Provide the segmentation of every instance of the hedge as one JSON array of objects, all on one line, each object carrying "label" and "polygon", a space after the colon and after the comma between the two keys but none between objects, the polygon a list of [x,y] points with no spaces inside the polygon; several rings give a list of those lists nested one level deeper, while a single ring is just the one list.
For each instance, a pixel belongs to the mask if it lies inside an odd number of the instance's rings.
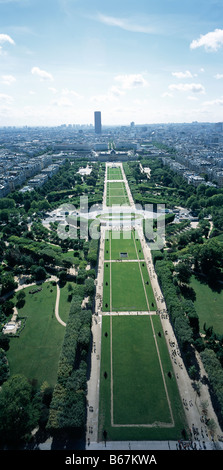
[{"label": "hedge", "polygon": [[87,358],[91,337],[91,327],[92,311],[81,309],[82,298],[75,294],[72,299],[69,316],[60,357],[59,361],[57,382],[55,386],[51,403],[47,429],[54,433],[60,431],[68,431],[75,435],[79,435],[83,433],[85,429],[86,417],[87,370]]}]

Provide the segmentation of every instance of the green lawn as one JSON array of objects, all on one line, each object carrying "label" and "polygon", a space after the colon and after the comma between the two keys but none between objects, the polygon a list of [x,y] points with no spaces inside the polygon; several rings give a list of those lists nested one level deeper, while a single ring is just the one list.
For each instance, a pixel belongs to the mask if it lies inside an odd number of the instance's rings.
[{"label": "green lawn", "polygon": [[110,196],[112,197],[107,197],[107,206],[111,207],[112,206],[122,205],[129,206],[129,201],[127,197],[128,196]]},{"label": "green lawn", "polygon": [[65,322],[67,322],[69,314],[70,308],[71,298],[69,301],[69,297],[70,293],[68,289],[69,284],[70,285],[72,286],[75,283],[71,282],[66,282],[65,286],[61,288],[60,289],[60,295],[59,312],[60,318]]},{"label": "green lawn", "polygon": [[[148,307],[147,300],[149,301],[149,310],[156,310],[156,303],[150,279],[144,256],[140,240],[137,238],[137,234],[133,231],[124,231],[118,232],[107,231],[105,235],[105,252],[104,275],[103,304],[103,311],[147,311]],[[124,260],[121,262],[111,262],[107,260]],[[131,261],[140,259],[140,266],[138,261]],[[112,294],[110,297],[110,289]],[[121,253],[126,255],[121,255]]]},{"label": "green lawn", "polygon": [[11,338],[9,351],[7,353],[11,375],[18,374],[23,374],[30,380],[34,379],[39,387],[45,380],[52,386],[55,384],[57,375],[58,361],[65,332],[65,328],[57,320],[54,312],[56,296],[56,286],[52,286],[51,282],[46,282],[42,284],[42,291],[31,295],[29,291],[34,288],[31,286],[24,289],[26,295],[24,307],[19,310],[19,316],[27,316],[25,327],[21,333],[19,338]]},{"label": "green lawn", "polygon": [[[109,196],[113,197],[114,196],[121,196],[126,195],[125,186],[123,185],[121,186],[117,186],[119,187],[115,186],[111,187],[108,189],[109,193]],[[114,185],[116,184],[120,184],[118,183],[114,183]]]},{"label": "green lawn", "polygon": [[[104,264],[103,300],[103,311],[147,311],[148,308],[138,262],[126,262],[121,263],[115,262],[114,263],[106,262]],[[110,298],[110,289],[112,293]]]},{"label": "green lawn", "polygon": [[[125,259],[132,259],[136,260],[138,255],[139,259],[143,259],[144,257],[140,241],[139,239],[136,239],[134,244],[134,233],[131,231],[115,232],[110,231],[106,233],[105,244],[105,260],[112,259],[112,260]],[[121,253],[127,253],[126,257],[121,256]],[[137,254],[136,252],[137,249]]]},{"label": "green lawn", "polygon": [[112,319],[112,356],[113,372],[114,414],[114,424],[151,424],[156,421],[171,422],[171,418],[162,377],[151,324],[151,320],[149,316],[143,316],[140,320],[138,316],[125,317],[114,317]]},{"label": "green lawn", "polygon": [[144,311],[148,310],[145,293],[144,290],[138,262],[133,262],[119,263],[111,263],[111,277],[112,299],[112,311]]},{"label": "green lawn", "polygon": [[117,205],[123,205],[121,204],[129,205],[129,201],[126,190],[125,185],[123,182],[108,182],[107,187],[107,206]]},{"label": "green lawn", "polygon": [[215,332],[223,335],[223,308],[222,310],[223,302],[223,290],[219,291],[212,290],[207,284],[201,282],[192,275],[190,285],[194,290],[196,294],[195,307],[199,317],[200,330],[204,333],[204,323],[206,323],[206,327],[213,326]]},{"label": "green lawn", "polygon": [[103,311],[106,312],[110,311],[111,310],[110,299],[110,263],[104,263],[104,269],[103,288]]},{"label": "green lawn", "polygon": [[122,172],[120,168],[120,167],[115,168],[109,167],[107,169],[107,179],[110,180],[121,180],[123,179]]},{"label": "green lawn", "polygon": [[148,271],[146,264],[146,263],[141,262],[141,270],[146,290],[147,296],[149,302],[150,308],[150,310],[155,311],[157,308],[157,306],[151,283],[150,277]]},{"label": "green lawn", "polygon": [[[182,437],[181,433],[186,427],[185,417],[178,391],[177,383],[169,356],[159,316],[152,317],[166,385],[173,415],[173,426],[168,427],[171,423],[171,414],[157,353],[150,316],[135,316],[110,316],[103,317],[102,328],[102,343],[99,420],[99,439],[103,439],[103,430],[107,429],[107,440],[151,440],[178,439]],[[110,415],[113,408],[113,423]],[[111,360],[111,340],[112,342],[112,363]],[[111,386],[113,390],[113,399],[111,393]],[[171,379],[167,374],[171,372]],[[111,362],[112,364],[112,377],[111,374]],[[146,425],[151,425],[155,426],[146,427]]]}]

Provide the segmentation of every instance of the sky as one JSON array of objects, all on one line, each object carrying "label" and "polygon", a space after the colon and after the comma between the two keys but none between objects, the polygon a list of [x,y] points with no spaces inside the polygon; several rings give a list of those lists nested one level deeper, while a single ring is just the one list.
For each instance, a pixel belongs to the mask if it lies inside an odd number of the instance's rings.
[{"label": "sky", "polygon": [[94,124],[94,110],[102,111],[102,125],[128,125],[133,121],[137,124],[192,122],[214,122],[223,121],[223,4],[221,0],[147,0],[0,0],[0,126],[53,126],[63,124]]}]

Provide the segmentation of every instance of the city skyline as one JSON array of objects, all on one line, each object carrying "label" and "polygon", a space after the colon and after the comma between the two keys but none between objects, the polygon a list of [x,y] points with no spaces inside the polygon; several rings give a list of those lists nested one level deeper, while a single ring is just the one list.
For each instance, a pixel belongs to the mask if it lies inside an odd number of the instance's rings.
[{"label": "city skyline", "polygon": [[98,108],[102,112],[104,125],[129,125],[131,121],[140,124],[199,121],[204,122],[222,122],[223,95],[222,91],[223,71],[222,61],[223,43],[223,31],[221,22],[223,6],[219,0],[189,0],[184,5],[175,0],[150,0],[138,0],[137,5],[132,0],[114,1],[110,5],[98,0],[93,3],[88,0],[32,0],[0,0],[0,126],[28,125],[93,124],[94,110]]}]

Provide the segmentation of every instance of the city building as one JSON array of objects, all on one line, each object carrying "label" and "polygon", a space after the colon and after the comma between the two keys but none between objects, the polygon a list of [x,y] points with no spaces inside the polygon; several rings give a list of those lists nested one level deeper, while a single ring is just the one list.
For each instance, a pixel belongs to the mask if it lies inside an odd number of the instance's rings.
[{"label": "city building", "polygon": [[101,112],[99,111],[95,111],[94,113],[94,117],[95,133],[97,134],[101,134]]}]

